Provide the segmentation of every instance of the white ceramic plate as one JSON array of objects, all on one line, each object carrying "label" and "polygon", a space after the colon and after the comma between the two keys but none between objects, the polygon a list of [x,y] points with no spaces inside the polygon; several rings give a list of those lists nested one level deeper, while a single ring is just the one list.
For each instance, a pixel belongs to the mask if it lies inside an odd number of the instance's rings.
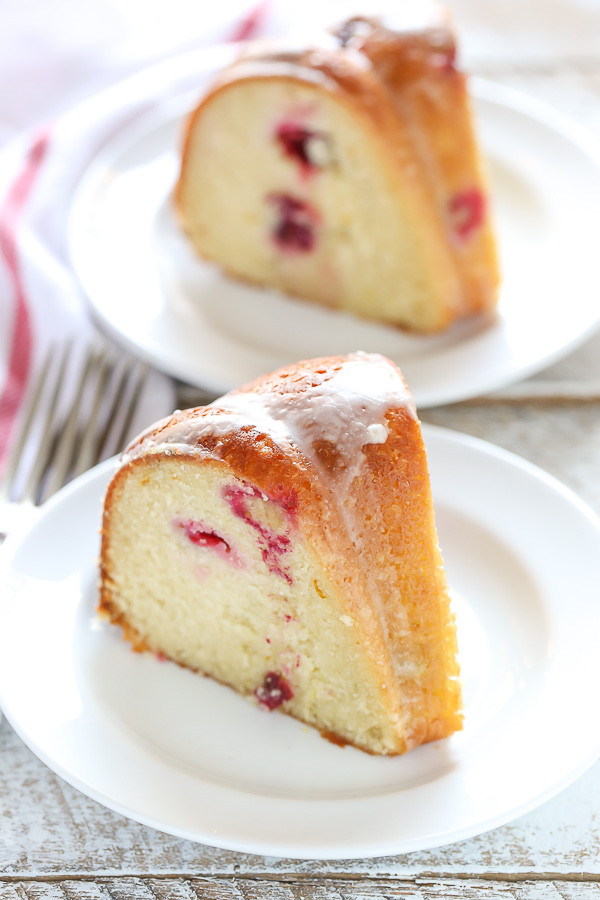
[{"label": "white ceramic plate", "polygon": [[600,206],[600,157],[579,129],[538,103],[506,88],[474,80],[473,87],[482,141],[489,162],[503,273],[499,311],[495,317],[468,321],[437,337],[421,338],[234,282],[196,258],[173,220],[170,194],[177,175],[182,115],[193,105],[205,80],[233,51],[225,47],[222,54],[208,56],[204,67],[199,53],[198,88],[116,136],[91,166],[75,197],[69,228],[69,242],[74,268],[87,294],[96,321],[115,339],[158,367],[183,380],[218,393],[294,360],[361,349],[382,352],[400,364],[419,408],[482,394],[537,372],[574,348],[596,328],[600,319],[596,211]]},{"label": "white ceramic plate", "polygon": [[7,542],[3,555],[0,614],[0,700],[9,721],[33,751],[59,775],[102,804],[146,825],[203,843],[247,852],[299,858],[344,858],[377,856],[438,846],[485,831],[530,810],[569,784],[596,759],[600,751],[600,718],[594,714],[600,685],[599,624],[600,522],[569,490],[526,462],[482,442],[440,428],[425,427],[439,531],[456,610],[464,682],[466,725],[461,734],[394,759],[378,758],[330,744],[311,729],[283,715],[264,713],[225,687],[147,655],[134,654],[117,631],[95,619],[97,536],[102,494],[113,464],[103,465],[71,485],[45,507],[36,525],[24,537]]}]

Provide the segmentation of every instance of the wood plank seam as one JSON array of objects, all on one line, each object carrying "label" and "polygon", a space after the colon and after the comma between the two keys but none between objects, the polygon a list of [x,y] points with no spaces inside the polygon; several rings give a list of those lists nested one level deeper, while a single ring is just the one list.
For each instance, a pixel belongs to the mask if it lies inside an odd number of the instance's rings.
[{"label": "wood plank seam", "polygon": [[555,881],[541,883],[533,881],[516,884],[475,879],[388,881],[342,881],[332,884],[317,880],[284,883],[235,877],[227,880],[211,878],[177,879],[143,879],[131,877],[81,881],[69,879],[51,884],[44,882],[19,882],[12,884],[0,884],[0,900],[42,900],[97,900],[196,900],[312,900],[382,900],[437,900],[539,900],[582,900],[597,895],[600,889],[597,883],[593,885],[593,895],[589,890],[590,886],[581,884],[568,886]]},{"label": "wood plank seam", "polygon": [[520,873],[500,872],[481,872],[421,873],[417,876],[405,876],[394,874],[372,874],[366,875],[358,873],[321,873],[317,876],[304,872],[275,874],[271,873],[184,873],[175,871],[166,873],[133,872],[121,873],[76,873],[0,874],[0,884],[23,884],[32,883],[57,884],[70,882],[107,884],[117,881],[149,880],[159,882],[179,881],[184,882],[202,881],[207,879],[220,882],[241,881],[250,883],[297,884],[374,884],[402,884],[425,885],[442,882],[494,882],[510,884],[541,883],[575,883],[600,885],[600,874],[581,872],[565,873],[528,871]]}]

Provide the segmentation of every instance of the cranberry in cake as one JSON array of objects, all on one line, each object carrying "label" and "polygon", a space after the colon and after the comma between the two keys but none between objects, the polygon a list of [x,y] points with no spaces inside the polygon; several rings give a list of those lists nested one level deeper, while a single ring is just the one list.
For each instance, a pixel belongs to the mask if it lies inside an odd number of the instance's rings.
[{"label": "cranberry in cake", "polygon": [[208,406],[179,412],[146,430],[125,451],[106,494],[102,527],[100,609],[135,646],[209,676],[247,697],[262,713],[290,715],[313,726],[339,744],[348,743],[374,754],[397,755],[428,741],[446,737],[461,727],[461,697],[455,626],[436,531],[425,449],[413,401],[397,367],[381,355],[357,353],[297,363],[229,393]]}]

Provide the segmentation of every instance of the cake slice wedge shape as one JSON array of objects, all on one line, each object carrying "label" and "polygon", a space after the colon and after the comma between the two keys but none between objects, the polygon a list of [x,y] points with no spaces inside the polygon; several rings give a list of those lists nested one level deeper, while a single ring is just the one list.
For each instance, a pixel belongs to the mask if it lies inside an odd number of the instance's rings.
[{"label": "cake slice wedge shape", "polygon": [[100,570],[100,609],[138,649],[149,650],[228,685],[266,711],[280,710],[314,727],[337,744],[350,744],[373,754],[395,755],[460,730],[462,721],[456,630],[436,530],[425,448],[413,402],[397,366],[379,354],[358,353],[296,363],[229,393],[208,406],[179,412],[146,430],[127,447],[109,486],[104,505]]},{"label": "cake slice wedge shape", "polygon": [[421,333],[436,333],[469,316],[492,315],[498,299],[499,269],[488,179],[466,75],[457,67],[454,31],[446,12],[434,4],[420,4],[424,15],[403,17],[403,4],[394,20],[356,17],[300,46],[261,41],[249,43],[235,62],[217,74],[186,121],[182,142],[180,171],[173,197],[177,219],[195,253],[231,277],[347,313]]}]

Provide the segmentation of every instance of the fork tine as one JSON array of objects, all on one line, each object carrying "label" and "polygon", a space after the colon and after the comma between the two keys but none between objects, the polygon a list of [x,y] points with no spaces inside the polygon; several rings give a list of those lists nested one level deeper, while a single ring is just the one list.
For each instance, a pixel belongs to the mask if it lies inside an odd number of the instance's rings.
[{"label": "fork tine", "polygon": [[134,379],[134,384],[129,399],[129,401],[125,408],[121,428],[116,438],[115,445],[118,451],[122,450],[130,431],[134,414],[138,405],[141,394],[148,378],[150,369],[147,363],[141,364],[137,363]]},{"label": "fork tine", "polygon": [[89,349],[82,367],[82,371],[74,400],[68,418],[63,426],[54,450],[52,461],[52,467],[39,500],[40,504],[45,499],[53,494],[65,484],[73,458],[74,450],[77,440],[77,426],[85,387],[88,381],[89,376],[97,362],[97,354],[93,349]]},{"label": "fork tine", "polygon": [[55,376],[50,380],[51,388],[51,395],[42,427],[41,439],[35,459],[24,487],[21,499],[24,502],[35,503],[36,496],[44,473],[51,457],[54,437],[52,425],[56,415],[56,409],[72,347],[71,341],[65,345],[60,356]]},{"label": "fork tine", "polygon": [[31,388],[27,403],[26,413],[16,437],[6,464],[0,485],[0,501],[4,502],[10,498],[11,489],[32,424],[48,379],[48,375],[55,351],[54,346],[50,346],[47,351],[40,370]]},{"label": "fork tine", "polygon": [[[101,431],[97,446],[96,462],[99,461],[103,454],[112,455],[112,453],[122,449],[116,442],[111,440],[109,446],[109,440],[114,429],[117,411],[122,405],[122,399],[126,396],[128,380],[135,362],[130,358],[125,358],[118,379],[117,385],[113,389],[112,397],[105,415],[104,425]],[[114,374],[116,378],[116,368]]]},{"label": "fork tine", "polygon": [[[97,378],[90,411],[80,441],[79,449],[72,470],[72,477],[76,477],[91,468],[97,460],[97,450],[99,426],[98,422],[100,415],[101,403],[106,394],[106,390],[111,368],[111,362],[104,350],[98,358],[95,370]],[[117,397],[112,403],[119,402]]]}]

